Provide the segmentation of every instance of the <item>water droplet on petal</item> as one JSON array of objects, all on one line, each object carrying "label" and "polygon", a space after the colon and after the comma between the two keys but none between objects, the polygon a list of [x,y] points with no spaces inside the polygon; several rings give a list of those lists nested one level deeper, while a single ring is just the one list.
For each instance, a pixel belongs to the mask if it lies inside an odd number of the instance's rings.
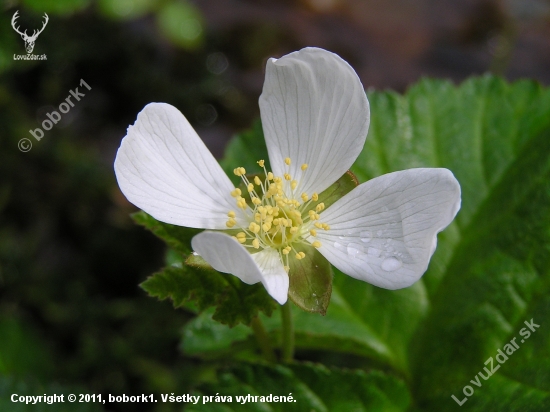
[{"label": "water droplet on petal", "polygon": [[388,272],[397,270],[398,269],[402,266],[402,261],[399,259],[395,257],[388,257],[382,262],[381,267],[384,271],[388,271]]},{"label": "water droplet on petal", "polygon": [[369,231],[361,231],[360,233],[360,237],[362,242],[367,243],[371,241],[372,239],[372,233]]},{"label": "water droplet on petal", "polygon": [[350,243],[347,247],[347,252],[350,257],[354,258],[358,255],[363,252],[363,248],[362,245],[354,243]]},{"label": "water droplet on petal", "polygon": [[336,242],[334,242],[334,247],[338,250],[342,251],[346,251],[346,247],[340,243]]},{"label": "water droplet on petal", "polygon": [[375,233],[378,234],[376,235],[380,237],[383,233],[383,231],[381,230],[379,230]]},{"label": "water droplet on petal", "polygon": [[369,247],[367,251],[367,254],[371,256],[378,257],[380,256],[381,252],[379,249],[373,247]]},{"label": "water droplet on petal", "polygon": [[346,239],[346,236],[338,236],[338,238],[344,240],[342,239]]}]

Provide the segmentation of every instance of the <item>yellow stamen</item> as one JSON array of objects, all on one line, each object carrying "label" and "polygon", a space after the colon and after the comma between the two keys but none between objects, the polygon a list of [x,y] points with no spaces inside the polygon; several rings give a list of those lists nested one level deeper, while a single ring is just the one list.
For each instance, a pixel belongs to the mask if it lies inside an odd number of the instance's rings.
[{"label": "yellow stamen", "polygon": [[234,169],[234,174],[239,177],[245,175],[246,173],[246,171],[244,167],[239,167]]},{"label": "yellow stamen", "polygon": [[237,199],[237,206],[242,209],[246,209],[248,207],[246,202],[245,199],[239,196]]},{"label": "yellow stamen", "polygon": [[303,252],[298,252],[295,257],[296,257],[296,259],[300,260],[304,258],[305,257],[305,253]]},{"label": "yellow stamen", "polygon": [[[245,167],[238,167],[234,169],[234,174],[242,178],[246,189],[235,188],[230,192],[236,201],[237,207],[245,211],[237,213],[234,209],[227,212],[228,219],[226,223],[227,228],[235,228],[234,232],[239,232],[233,238],[246,247],[256,249],[273,248],[278,252],[281,262],[288,273],[289,269],[289,255],[293,252],[296,259],[300,260],[306,258],[306,253],[297,251],[294,246],[300,243],[309,243],[316,248],[321,247],[321,242],[316,239],[318,229],[330,230],[329,224],[319,222],[321,212],[326,208],[325,203],[319,203],[319,195],[314,192],[311,196],[304,192],[297,196],[300,192],[296,191],[300,183],[300,179],[292,179],[291,173],[291,159],[285,157],[284,161],[288,171],[281,176],[276,176],[266,170],[264,160],[258,160],[257,164],[262,168],[265,175],[265,179],[259,176],[247,177]],[[242,194],[245,190],[249,192],[250,199],[245,199]],[[308,164],[304,163],[301,167],[302,173],[308,168]],[[240,219],[246,219],[247,223],[243,225]],[[237,214],[239,214],[239,223],[237,223]],[[310,206],[311,201],[316,202]]]}]

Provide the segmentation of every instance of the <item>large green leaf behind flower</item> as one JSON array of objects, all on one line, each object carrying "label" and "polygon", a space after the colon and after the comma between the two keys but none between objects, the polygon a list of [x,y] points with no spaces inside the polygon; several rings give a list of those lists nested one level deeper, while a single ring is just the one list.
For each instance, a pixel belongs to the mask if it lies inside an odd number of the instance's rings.
[{"label": "large green leaf behind flower", "polygon": [[[455,221],[438,236],[438,247],[425,276],[413,287],[397,291],[387,291],[353,279],[335,270],[333,300],[325,318],[312,314],[296,315],[297,353],[307,357],[310,349],[353,354],[374,361],[372,368],[382,367],[386,373],[404,376],[409,383],[415,411],[550,411],[550,92],[533,81],[521,81],[509,84],[498,78],[487,76],[469,80],[457,87],[446,81],[424,80],[411,87],[405,95],[388,92],[370,92],[371,126],[365,148],[352,168],[360,183],[388,172],[416,167],[446,167],[455,174],[462,187],[462,207]],[[224,353],[241,350],[248,334],[235,333],[224,341],[224,332],[218,330],[218,350],[224,346]],[[496,356],[515,337],[519,347],[500,365]],[[227,162],[237,154],[232,148],[247,147],[246,142],[259,141],[249,134],[245,140],[237,138],[229,148]],[[486,380],[476,375],[487,366],[491,356],[498,370]],[[463,389],[467,384],[474,392],[461,407],[451,397],[464,400]],[[522,334],[530,320],[539,326],[527,338]],[[279,335],[277,321],[267,326],[275,341]],[[200,336],[195,335],[192,347],[200,351]],[[299,336],[307,329],[314,338],[308,341]],[[255,158],[262,158],[257,146],[251,147]],[[208,320],[202,319],[201,328],[208,328]],[[340,376],[343,386],[348,378]],[[193,322],[186,327],[192,331]]]},{"label": "large green leaf behind flower", "polygon": [[[368,412],[396,412],[406,410],[410,403],[410,397],[403,382],[395,378],[375,371],[367,373],[362,371],[339,370],[305,363],[288,366],[275,366],[243,364],[230,370],[220,370],[217,384],[204,385],[195,395],[202,395],[202,401],[196,405],[187,407],[186,411],[220,411],[295,412],[309,411],[324,412],[345,411]],[[206,395],[214,400],[216,395],[231,397],[232,401],[221,405],[213,402],[203,403]],[[269,402],[269,395],[284,397],[285,401]],[[261,396],[266,397],[266,402],[259,402]],[[239,402],[237,396],[242,397]]]}]

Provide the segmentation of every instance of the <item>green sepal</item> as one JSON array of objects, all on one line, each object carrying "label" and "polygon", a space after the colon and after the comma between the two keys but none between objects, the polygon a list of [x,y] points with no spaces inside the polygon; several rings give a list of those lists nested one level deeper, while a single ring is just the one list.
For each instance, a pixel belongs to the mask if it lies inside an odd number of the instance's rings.
[{"label": "green sepal", "polygon": [[185,263],[186,265],[194,267],[199,269],[212,270],[213,270],[213,268],[207,261],[203,259],[200,255],[193,253],[186,258]]},{"label": "green sepal", "polygon": [[320,194],[317,202],[312,202],[312,206],[315,206],[320,203],[324,203],[325,208],[327,208],[356,187],[357,187],[359,183],[357,177],[349,170],[334,183],[326,189]]},{"label": "green sepal", "polygon": [[296,305],[307,312],[318,313],[324,316],[330,301],[332,290],[333,273],[331,264],[314,247],[307,245],[297,245],[294,247],[297,252],[304,252],[305,256],[302,260],[295,259],[295,253],[291,252],[289,260],[289,264],[290,268],[289,273],[289,297]]}]

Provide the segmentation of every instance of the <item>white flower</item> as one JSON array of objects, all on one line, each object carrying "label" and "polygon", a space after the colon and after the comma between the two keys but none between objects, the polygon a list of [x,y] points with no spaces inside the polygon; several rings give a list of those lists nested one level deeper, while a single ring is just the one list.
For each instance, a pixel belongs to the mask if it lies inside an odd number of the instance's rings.
[{"label": "white flower", "polygon": [[[286,303],[289,287],[288,258],[301,259],[304,255],[294,249],[298,243],[312,244],[333,265],[350,276],[387,289],[408,287],[422,276],[436,247],[437,234],[452,221],[460,206],[460,186],[450,171],[445,169],[414,169],[390,173],[363,183],[327,208],[315,201],[318,195],[343,175],[351,166],[363,148],[369,125],[369,105],[362,85],[355,71],[337,55],[318,48],[306,48],[277,59],[270,59],[267,64],[266,77],[259,104],[272,173],[264,169],[266,179],[249,182],[243,168],[236,167],[235,173],[244,179],[252,199],[247,203],[226,175],[183,115],[171,105],[160,103],[149,104],[139,113],[136,123],[129,127],[115,159],[115,171],[120,188],[129,201],[162,222],[188,227],[208,229],[192,239],[192,248],[218,271],[235,275],[248,284],[262,282],[269,294],[281,304]],[[230,228],[236,236],[225,233]]]}]

